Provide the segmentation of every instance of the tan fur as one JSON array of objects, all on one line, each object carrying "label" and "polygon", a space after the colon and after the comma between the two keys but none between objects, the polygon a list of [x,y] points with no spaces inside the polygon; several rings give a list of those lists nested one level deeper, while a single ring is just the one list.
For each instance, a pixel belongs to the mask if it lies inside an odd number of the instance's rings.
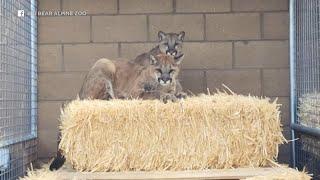
[{"label": "tan fur", "polygon": [[[101,99],[124,98],[134,98],[153,99],[157,98],[169,100],[168,99],[174,100],[172,99],[176,92],[176,77],[179,71],[179,67],[175,65],[174,60],[171,56],[165,55],[158,55],[156,64],[147,66],[139,65],[139,64],[124,60],[118,60],[100,59],[95,63],[88,73],[85,79],[79,95],[80,99]],[[172,77],[172,84],[165,86],[160,85],[156,77],[156,69],[160,67],[172,68],[175,69],[174,77]],[[152,91],[146,91],[145,87],[151,87]]]},{"label": "tan fur", "polygon": [[110,79],[112,79],[116,70],[114,63],[107,59],[99,59],[93,66],[89,71],[85,78],[85,79],[79,94],[80,99],[90,98],[93,99],[107,99],[114,98],[114,94],[113,93],[109,93],[107,92],[112,92],[112,87],[110,87]]}]

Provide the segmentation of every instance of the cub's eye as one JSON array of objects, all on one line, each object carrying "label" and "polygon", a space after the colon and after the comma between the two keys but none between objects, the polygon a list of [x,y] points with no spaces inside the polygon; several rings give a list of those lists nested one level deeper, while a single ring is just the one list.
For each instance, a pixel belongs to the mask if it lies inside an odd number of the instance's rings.
[{"label": "cub's eye", "polygon": [[169,49],[169,47],[168,43],[164,43],[162,44],[164,49],[167,50]]},{"label": "cub's eye", "polygon": [[169,71],[169,74],[174,73],[176,71],[172,69]]},{"label": "cub's eye", "polygon": [[158,68],[156,69],[155,69],[158,73],[162,73],[162,70]]}]

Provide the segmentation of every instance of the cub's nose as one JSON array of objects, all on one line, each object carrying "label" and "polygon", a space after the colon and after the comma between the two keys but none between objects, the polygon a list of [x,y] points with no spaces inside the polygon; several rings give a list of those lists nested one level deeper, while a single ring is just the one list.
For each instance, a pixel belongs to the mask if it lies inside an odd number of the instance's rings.
[{"label": "cub's nose", "polygon": [[169,50],[165,53],[168,55],[175,56],[177,53],[177,51],[175,50]]},{"label": "cub's nose", "polygon": [[167,78],[163,80],[166,82],[171,82],[172,79],[171,78]]},{"label": "cub's nose", "polygon": [[160,82],[161,84],[161,80],[164,84],[170,83],[172,80],[172,78],[168,77],[164,77],[162,78],[161,78]]}]

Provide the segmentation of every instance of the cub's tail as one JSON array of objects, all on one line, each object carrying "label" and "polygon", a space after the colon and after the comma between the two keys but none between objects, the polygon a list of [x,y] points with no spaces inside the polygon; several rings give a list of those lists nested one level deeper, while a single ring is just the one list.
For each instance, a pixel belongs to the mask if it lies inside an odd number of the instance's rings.
[{"label": "cub's tail", "polygon": [[65,158],[61,151],[59,150],[57,153],[57,155],[50,165],[50,168],[49,166],[50,171],[57,170],[62,167],[65,162],[66,159]]}]

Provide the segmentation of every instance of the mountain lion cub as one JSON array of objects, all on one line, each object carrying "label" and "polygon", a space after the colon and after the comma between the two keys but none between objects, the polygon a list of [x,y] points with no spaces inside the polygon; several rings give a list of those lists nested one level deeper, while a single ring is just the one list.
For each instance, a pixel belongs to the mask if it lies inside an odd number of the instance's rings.
[{"label": "mountain lion cub", "polygon": [[175,101],[177,91],[176,87],[177,83],[177,76],[179,72],[179,65],[184,57],[183,55],[177,59],[170,55],[164,54],[159,54],[155,56],[150,55],[149,60],[149,65],[142,65],[134,63],[130,61],[120,60],[114,61],[106,59],[101,59],[96,62],[90,70],[86,77],[80,92],[79,95],[80,99],[105,99],[105,100],[117,98],[122,98],[126,99],[129,98],[156,99],[160,99],[166,102],[169,100]]},{"label": "mountain lion cub", "polygon": [[136,57],[133,61],[142,65],[148,65],[148,61],[150,56],[151,55],[155,56],[161,53],[162,53],[174,56],[175,59],[179,59],[183,55],[182,50],[182,46],[185,35],[185,34],[184,30],[177,34],[178,33],[167,33],[160,31],[158,33],[159,42],[158,45],[148,52],[140,55]]}]

